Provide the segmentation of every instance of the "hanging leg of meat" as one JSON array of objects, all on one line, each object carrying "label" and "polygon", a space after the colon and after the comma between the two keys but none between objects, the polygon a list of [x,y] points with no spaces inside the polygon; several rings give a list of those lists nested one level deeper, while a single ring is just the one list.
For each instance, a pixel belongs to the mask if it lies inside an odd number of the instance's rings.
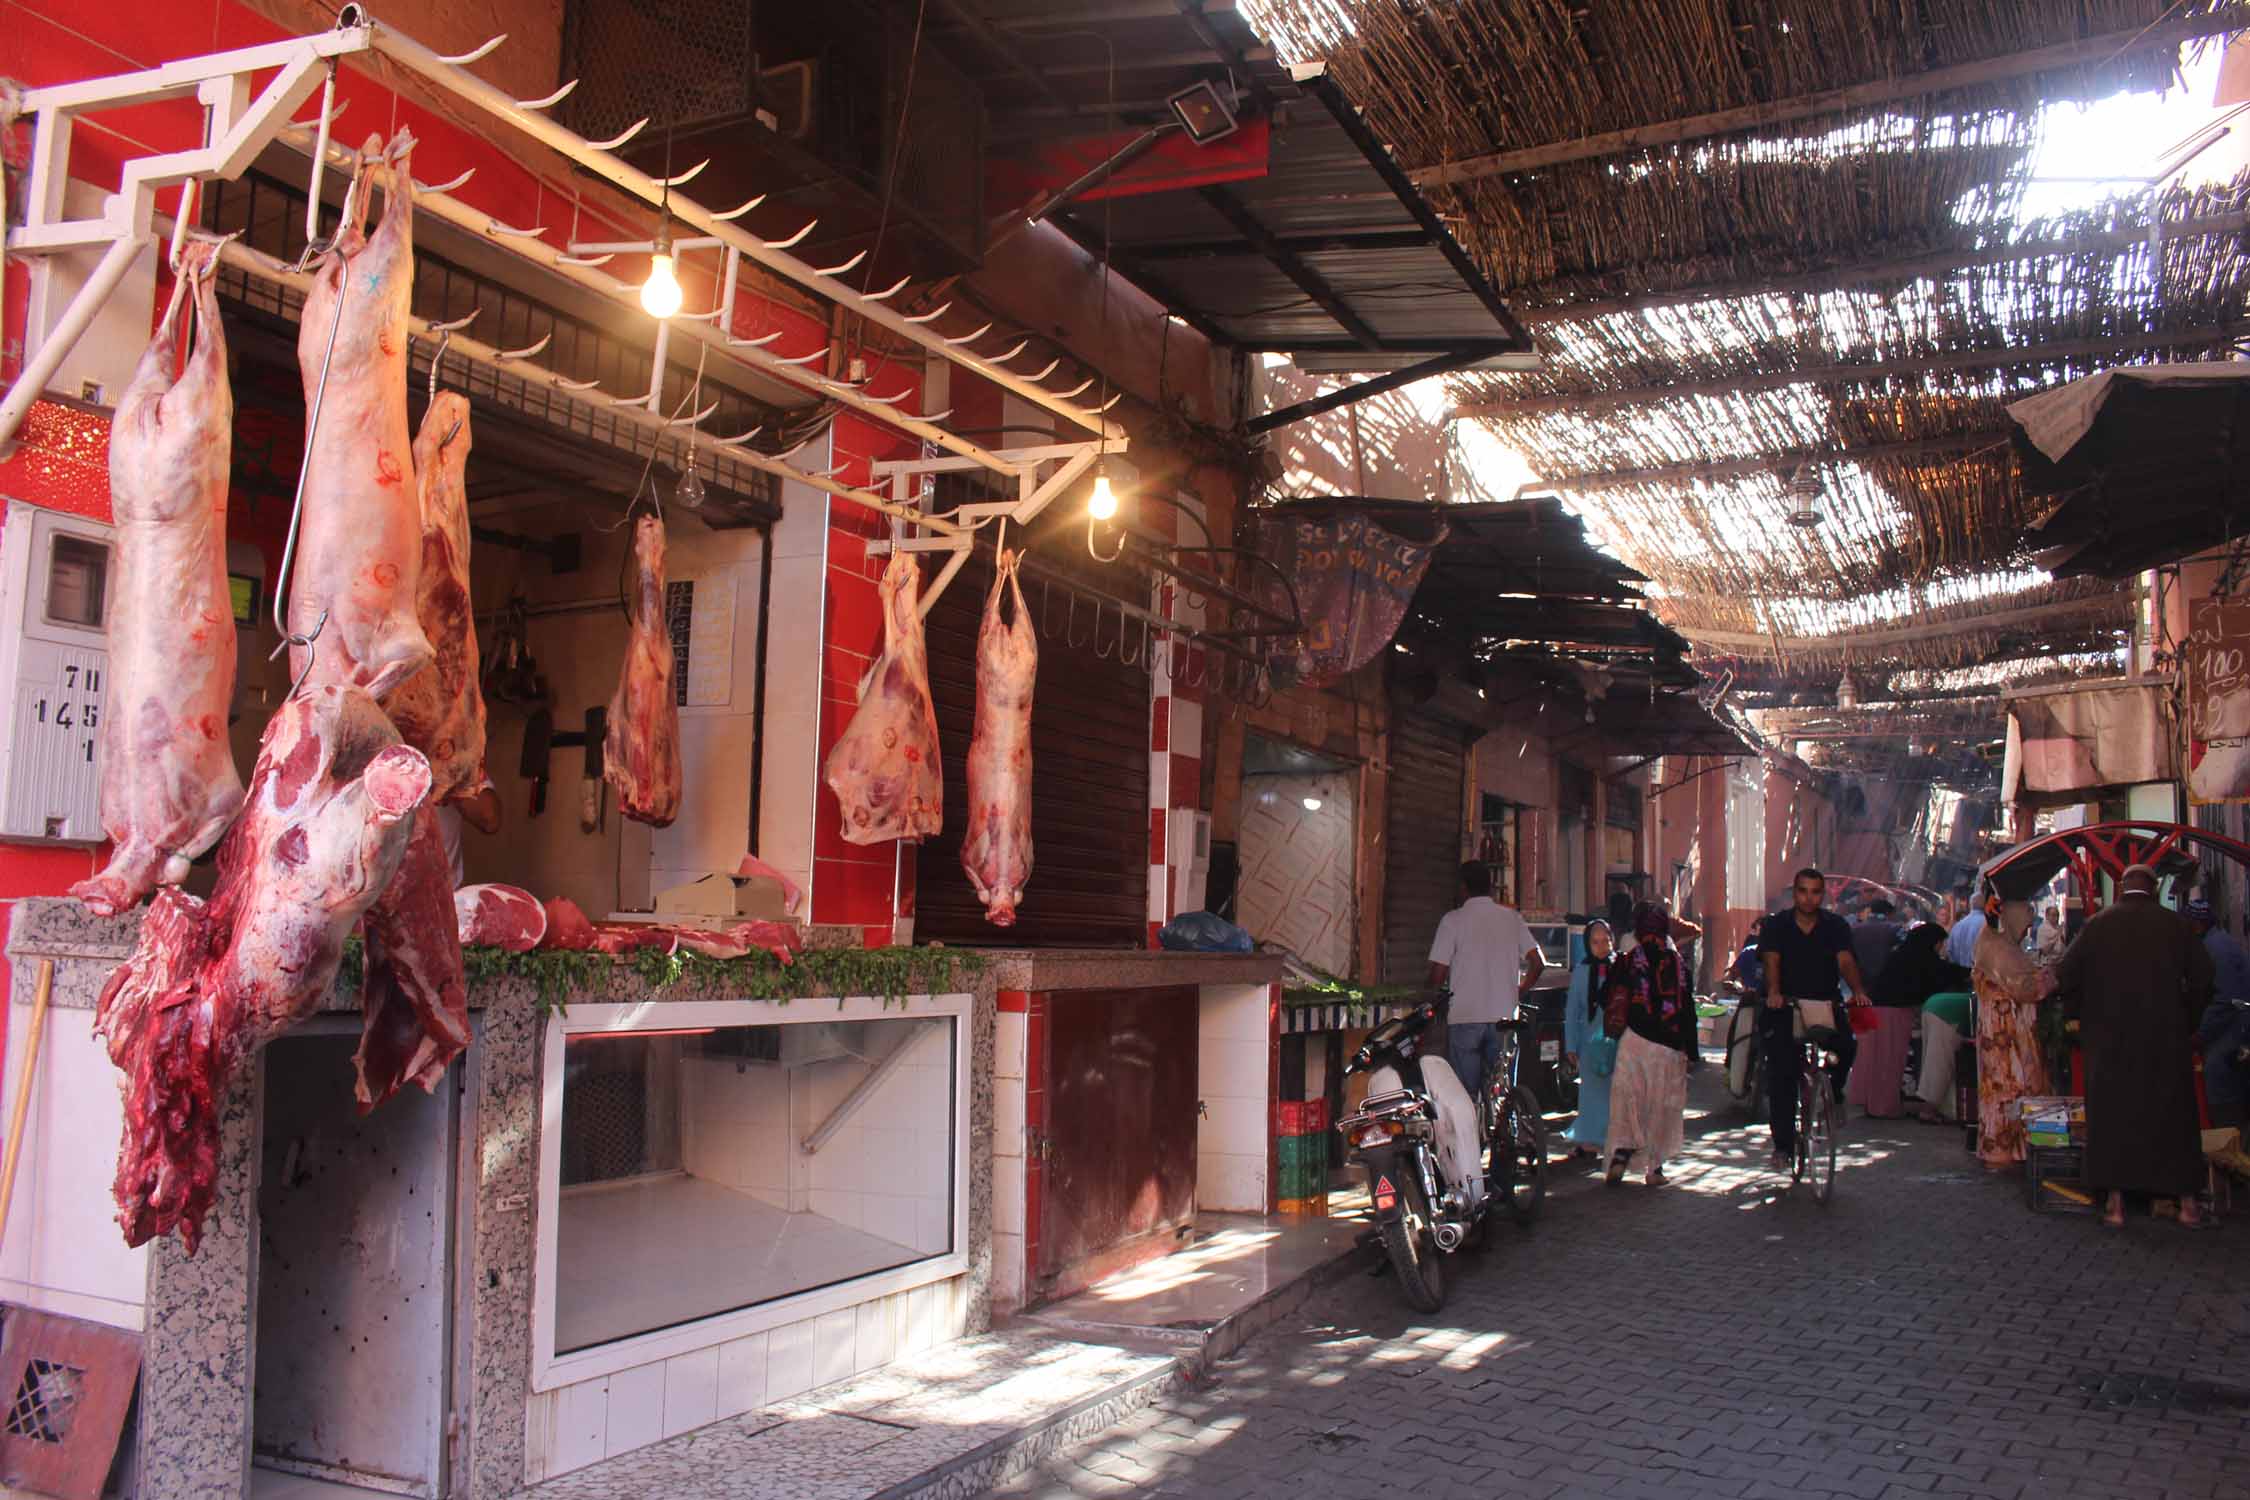
[{"label": "hanging leg of meat", "polygon": [[243,812],[221,845],[217,890],[207,904],[168,891],[144,923],[136,951],[113,975],[98,1004],[97,1021],[125,1078],[125,1126],[114,1190],[128,1244],[137,1245],[177,1227],[192,1255],[212,1198],[221,1106],[234,1070],[254,1051],[310,1012],[333,983],[346,938],[396,874],[430,782],[427,761],[399,742],[395,730],[367,693],[332,685],[292,696],[268,725]]},{"label": "hanging leg of meat", "polygon": [[[300,637],[320,627],[308,685],[343,684],[362,688],[379,699],[430,664],[434,653],[417,615],[423,525],[407,432],[408,317],[412,283],[412,181],[406,164],[413,138],[402,130],[387,151],[371,136],[348,203],[347,222],[319,266],[301,314],[298,354],[309,422],[301,529],[290,582],[288,625]],[[371,237],[362,227],[376,187],[386,193],[383,216]],[[292,672],[305,673],[306,647],[291,650]]]},{"label": "hanging leg of meat", "polygon": [[536,896],[519,888],[502,884],[479,884],[461,887],[452,894],[460,945],[465,946],[495,946],[511,952],[528,952],[542,945],[548,929],[548,914]]},{"label": "hanging leg of meat", "polygon": [[362,996],[364,1023],[362,1041],[355,1054],[355,1093],[363,1113],[384,1102],[410,1081],[433,1093],[448,1064],[469,1046],[470,1029],[462,948],[458,940],[450,868],[432,806],[418,813],[399,868],[366,916],[364,927],[366,950]]},{"label": "hanging leg of meat", "polygon": [[[967,761],[968,821],[960,861],[993,925],[1011,926],[1034,864],[1030,824],[1032,763],[1031,726],[1038,648],[1018,580],[1019,555],[1002,550],[978,639],[974,730]],[[1012,591],[1013,622],[1003,621],[1002,589]]]},{"label": "hanging leg of meat", "polygon": [[486,711],[479,681],[479,652],[469,590],[470,535],[464,473],[470,449],[469,402],[456,392],[441,392],[430,403],[412,448],[421,519],[417,619],[435,654],[432,663],[391,691],[383,705],[406,742],[429,758],[433,774],[432,800],[439,803],[473,795],[485,782]]},{"label": "hanging leg of meat", "polygon": [[[227,720],[235,681],[236,641],[225,567],[225,515],[230,469],[232,411],[225,343],[214,286],[215,246],[194,249],[167,313],[125,392],[112,427],[110,461],[118,565],[111,596],[109,717],[103,726],[102,812],[114,853],[101,873],[71,889],[90,909],[106,917],[133,905],[159,884],[175,885],[186,877],[190,861],[215,844],[241,805],[244,789],[229,746]],[[195,347],[178,382],[172,380],[175,319],[191,284],[195,308]]]},{"label": "hanging leg of meat", "polygon": [[659,518],[645,514],[637,521],[634,536],[634,574],[628,597],[632,620],[625,662],[609,707],[603,752],[605,780],[616,789],[625,816],[659,827],[669,826],[679,811],[683,785],[678,710],[675,700],[673,651],[665,614],[665,530]]},{"label": "hanging leg of meat", "polygon": [[827,757],[824,779],[840,801],[843,839],[858,845],[894,839],[918,841],[942,828],[942,786],[936,718],[928,682],[927,648],[918,606],[919,569],[911,553],[895,552],[879,584],[885,620],[885,651],[861,681],[855,714]]}]

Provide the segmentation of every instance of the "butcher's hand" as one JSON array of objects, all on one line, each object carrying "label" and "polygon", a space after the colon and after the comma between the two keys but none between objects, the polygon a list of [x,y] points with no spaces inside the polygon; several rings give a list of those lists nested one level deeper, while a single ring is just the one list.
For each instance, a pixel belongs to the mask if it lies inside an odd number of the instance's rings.
[{"label": "butcher's hand", "polygon": [[1786,997],[1775,995],[1768,995],[1764,1001],[1764,1008],[1771,1010],[1778,1010],[1784,1008],[1787,1003]]}]

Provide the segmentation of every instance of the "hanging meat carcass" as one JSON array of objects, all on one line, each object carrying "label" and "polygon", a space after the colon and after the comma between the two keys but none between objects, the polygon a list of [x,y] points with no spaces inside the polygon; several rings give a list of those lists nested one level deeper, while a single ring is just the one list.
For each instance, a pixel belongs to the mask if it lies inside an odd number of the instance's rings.
[{"label": "hanging meat carcass", "polygon": [[[167,311],[119,403],[111,431],[110,468],[117,560],[109,638],[109,717],[103,725],[102,823],[115,848],[103,872],[71,888],[90,909],[106,917],[134,905],[159,884],[175,885],[186,877],[190,862],[217,842],[245,795],[226,731],[236,669],[236,639],[226,575],[224,529],[231,454],[232,401],[214,279],[216,247],[196,246]],[[179,380],[172,380],[177,315],[192,285],[196,343]]]},{"label": "hanging meat carcass", "polygon": [[[411,135],[402,129],[387,149],[371,136],[347,202],[346,222],[321,260],[301,313],[298,353],[310,427],[304,461],[301,529],[289,585],[288,629],[302,639],[320,630],[315,646],[292,646],[292,671],[312,685],[341,684],[362,688],[380,700],[432,662],[433,650],[418,618],[423,522],[407,433],[408,317],[413,275]],[[371,237],[364,230],[366,212],[378,186],[385,192],[384,213]]]},{"label": "hanging meat carcass", "polygon": [[114,1190],[127,1243],[134,1246],[176,1228],[192,1255],[212,1201],[221,1114],[234,1070],[257,1049],[309,1013],[333,984],[346,938],[397,873],[429,786],[429,769],[364,691],[332,685],[293,694],[266,729],[242,815],[220,845],[218,884],[208,904],[174,890],[163,891],[143,923],[135,952],[113,975],[98,1001],[96,1024],[125,1080],[125,1123]]},{"label": "hanging meat carcass", "polygon": [[479,650],[469,591],[470,534],[464,473],[471,445],[468,400],[455,392],[440,392],[430,401],[412,449],[422,529],[416,618],[435,653],[430,664],[395,688],[383,704],[407,744],[422,751],[432,764],[432,802],[442,803],[473,795],[485,784],[486,710],[479,680]]},{"label": "hanging meat carcass", "polygon": [[616,789],[624,815],[657,827],[669,826],[679,811],[683,784],[678,709],[675,699],[673,651],[665,612],[665,530],[659,517],[644,514],[636,523],[633,545],[634,576],[628,597],[632,623],[625,661],[609,707],[603,749],[605,780]]},{"label": "hanging meat carcass", "polygon": [[[1021,555],[1003,550],[986,604],[977,647],[975,724],[966,766],[969,808],[960,861],[993,925],[1011,927],[1034,863],[1030,824],[1032,763],[1031,726],[1038,648],[1018,580]],[[1003,589],[1012,596],[1013,622],[1003,620]]]},{"label": "hanging meat carcass", "polygon": [[413,831],[396,872],[364,918],[363,1036],[355,1055],[355,1094],[363,1114],[384,1102],[410,1081],[433,1093],[449,1063],[469,1046],[470,1032],[464,963],[457,931],[450,865],[437,827],[434,799],[415,815]]},{"label": "hanging meat carcass", "polygon": [[918,604],[919,569],[911,554],[895,552],[879,584],[885,624],[885,650],[861,681],[855,714],[826,759],[825,778],[842,808],[842,836],[849,843],[868,844],[895,839],[914,841],[936,834],[942,826],[942,785],[935,712],[929,689],[927,649]]}]

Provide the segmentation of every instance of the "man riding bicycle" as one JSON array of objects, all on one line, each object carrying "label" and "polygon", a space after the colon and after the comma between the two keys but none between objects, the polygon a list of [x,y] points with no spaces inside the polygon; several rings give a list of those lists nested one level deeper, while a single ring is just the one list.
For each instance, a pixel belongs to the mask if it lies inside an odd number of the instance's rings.
[{"label": "man riding bicycle", "polygon": [[[1795,1031],[1795,1001],[1819,1001],[1833,1006],[1842,986],[1848,986],[1853,1004],[1869,1003],[1853,951],[1851,927],[1838,915],[1824,909],[1825,877],[1816,867],[1799,870],[1792,881],[1792,907],[1767,916],[1760,925],[1758,948],[1767,983],[1757,1026],[1764,1058],[1773,1144],[1772,1169],[1778,1173],[1791,1173],[1797,1149],[1797,1103],[1803,1074],[1804,1048]],[[1850,1027],[1837,1025],[1839,1062],[1832,1077],[1839,1108],[1854,1052]]]}]

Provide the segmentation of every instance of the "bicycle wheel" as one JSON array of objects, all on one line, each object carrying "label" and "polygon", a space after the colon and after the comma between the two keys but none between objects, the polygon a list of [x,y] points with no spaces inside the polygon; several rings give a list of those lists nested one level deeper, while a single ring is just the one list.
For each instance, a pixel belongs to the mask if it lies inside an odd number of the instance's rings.
[{"label": "bicycle wheel", "polygon": [[1519,1088],[1513,1091],[1502,1107],[1503,1129],[1494,1141],[1493,1154],[1496,1161],[1506,1157],[1507,1173],[1502,1188],[1510,1217],[1519,1225],[1529,1225],[1536,1217],[1544,1197],[1547,1148],[1544,1124],[1528,1091]]},{"label": "bicycle wheel", "polygon": [[1823,1073],[1813,1091],[1814,1098],[1812,1124],[1805,1138],[1813,1193],[1816,1202],[1824,1206],[1831,1200],[1835,1176],[1837,1146],[1833,1092]]},{"label": "bicycle wheel", "polygon": [[1801,1082],[1796,1106],[1797,1123],[1792,1170],[1792,1184],[1804,1180],[1810,1170],[1810,1153],[1814,1115],[1817,1108],[1816,1096],[1822,1081],[1817,1070],[1809,1070]]}]

